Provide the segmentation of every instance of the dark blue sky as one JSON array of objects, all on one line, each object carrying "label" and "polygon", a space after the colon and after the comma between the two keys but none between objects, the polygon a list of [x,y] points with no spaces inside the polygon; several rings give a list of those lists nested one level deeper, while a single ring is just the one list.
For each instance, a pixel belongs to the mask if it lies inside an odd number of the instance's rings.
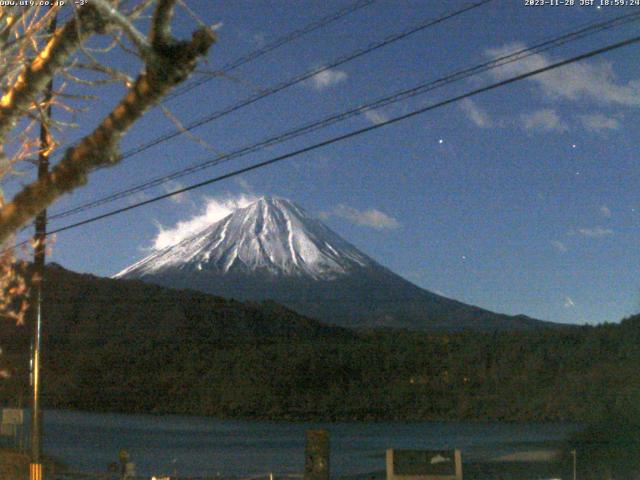
[{"label": "dark blue sky", "polygon": [[[616,321],[639,310],[640,302],[640,192],[639,133],[640,82],[639,47],[633,46],[473,98],[293,159],[116,217],[58,235],[51,259],[78,271],[110,276],[142,256],[153,246],[254,197],[266,194],[287,197],[325,220],[329,226],[376,260],[424,288],[491,310],[569,323]],[[498,0],[348,63],[195,130],[210,149],[185,136],[150,149],[113,168],[94,173],[88,185],[52,207],[52,213],[256,141],[404,88],[474,65],[519,46],[531,45],[600,19],[633,11],[633,7],[526,7],[523,0]],[[467,5],[462,1],[380,0],[369,6],[167,103],[171,112],[185,123],[225,107],[266,88],[431,18]],[[212,70],[350,3],[345,1],[187,1],[207,24],[221,22],[220,37],[203,69]],[[389,118],[486,84],[637,34],[637,24],[601,33],[523,61],[360,116],[327,129],[179,180],[166,188],[185,185]],[[142,120],[124,141],[124,150],[171,130],[174,125],[157,109]],[[163,186],[129,199],[52,223],[52,229],[164,191]],[[109,89],[75,136],[83,132],[116,101],[116,89]],[[175,22],[183,35],[193,28],[193,21],[182,13]],[[127,57],[115,61],[127,66]]]}]

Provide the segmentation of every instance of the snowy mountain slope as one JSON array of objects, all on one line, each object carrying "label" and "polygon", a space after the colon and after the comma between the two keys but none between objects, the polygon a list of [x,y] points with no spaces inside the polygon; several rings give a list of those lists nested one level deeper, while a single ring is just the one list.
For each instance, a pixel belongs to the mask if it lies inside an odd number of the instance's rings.
[{"label": "snowy mountain slope", "polygon": [[241,300],[274,300],[305,315],[336,325],[361,328],[390,327],[435,331],[480,330],[484,331],[528,329],[554,325],[522,316],[514,317],[498,314],[443,297],[418,287],[377,263],[292,202],[279,198],[264,197],[245,208],[240,209],[181,242],[150,255],[117,274],[116,278],[138,278],[148,282],[179,289],[190,289]]},{"label": "snowy mountain slope", "polygon": [[360,267],[372,266],[376,263],[296,205],[287,200],[279,198],[264,197],[256,202],[231,214],[200,232],[175,245],[154,253],[119,273],[115,277],[140,277],[159,274],[173,268],[178,268],[183,272],[266,272],[276,275],[303,276],[315,279],[331,279]]}]

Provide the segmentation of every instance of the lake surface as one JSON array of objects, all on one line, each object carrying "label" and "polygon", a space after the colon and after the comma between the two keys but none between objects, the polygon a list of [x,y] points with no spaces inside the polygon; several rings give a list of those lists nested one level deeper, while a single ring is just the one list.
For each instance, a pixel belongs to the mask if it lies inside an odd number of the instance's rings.
[{"label": "lake surface", "polygon": [[44,452],[61,460],[76,470],[99,473],[106,471],[108,463],[117,462],[119,449],[124,448],[129,451],[140,475],[178,474],[184,476],[229,475],[245,477],[273,472],[279,474],[303,472],[305,432],[307,428],[327,428],[331,436],[331,476],[353,475],[385,469],[384,453],[387,448],[439,449],[456,447],[462,450],[463,460],[491,458],[516,451],[532,449],[564,440],[578,428],[573,424],[524,424],[417,422],[345,423],[303,423],[219,420],[203,417],[103,414],[63,411],[46,411],[44,415]]}]

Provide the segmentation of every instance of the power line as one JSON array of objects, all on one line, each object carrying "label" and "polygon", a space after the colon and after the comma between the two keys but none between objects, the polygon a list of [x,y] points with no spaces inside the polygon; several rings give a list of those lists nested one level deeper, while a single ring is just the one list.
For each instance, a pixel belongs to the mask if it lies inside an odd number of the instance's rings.
[{"label": "power line", "polygon": [[[224,64],[222,68],[216,72],[212,72],[211,76],[193,82],[175,90],[165,97],[164,101],[176,98],[187,93],[195,88],[216,78],[232,71],[247,63],[251,62],[276,49],[330,24],[348,15],[371,5],[378,0],[359,0],[351,5],[336,11],[287,34],[260,48],[239,57]],[[20,171],[20,173],[24,173],[35,168],[32,164],[31,166]],[[59,152],[64,151],[69,145],[60,147]],[[61,21],[65,21],[71,16],[69,15]],[[60,152],[55,156],[61,156]],[[2,182],[3,185],[9,182]]]},{"label": "power line", "polygon": [[[278,84],[255,95],[244,99],[237,103],[218,111],[214,112],[191,123],[182,128],[168,132],[144,144],[124,152],[121,157],[121,161],[140,153],[159,144],[177,137],[188,131],[191,131],[201,126],[214,121],[260,100],[298,84],[332,68],[339,66],[424,30],[434,26],[491,2],[495,0],[481,0],[457,10],[448,12],[434,19],[430,18],[425,20],[414,26],[399,33],[392,34],[379,41],[341,57],[322,67],[313,69]],[[25,168],[22,172],[30,170]]]},{"label": "power line", "polygon": [[431,27],[439,24],[495,0],[481,0],[456,11],[449,12],[435,19],[430,18],[404,31],[390,35],[379,41],[334,60],[327,65],[309,70],[301,74],[280,83],[257,94],[244,99],[230,106],[212,113],[188,124],[183,128],[168,132],[144,144],[126,151],[122,155],[121,160],[131,157],[159,144],[179,136],[187,131],[191,131],[203,125],[216,120],[267,97],[308,80],[312,77],[365,55]]},{"label": "power line", "polygon": [[160,136],[155,139],[123,153],[122,160],[138,154],[159,144],[177,137],[188,131],[191,131],[201,126],[214,121],[260,100],[303,82],[314,76],[344,64],[429,28],[484,5],[494,0],[481,0],[463,8],[450,12],[434,19],[428,19],[402,32],[390,35],[382,40],[343,56],[322,67],[313,69],[278,84],[259,93],[230,106],[212,113],[192,122],[181,129],[176,129]]},{"label": "power line", "polygon": [[[632,38],[616,43],[537,69],[468,92],[415,110],[406,114],[395,117],[386,121],[356,130],[270,159],[262,162],[227,173],[141,202],[121,208],[87,219],[52,230],[48,235],[62,232],[88,224],[183,193],[203,187],[244,173],[271,165],[293,157],[349,139],[414,117],[428,112],[489,91],[495,90],[519,81],[583,60],[590,58],[640,42],[640,35]],[[28,243],[24,242],[15,246]]]},{"label": "power line", "polygon": [[220,164],[302,135],[321,129],[369,110],[378,108],[417,96],[457,81],[521,60],[530,56],[593,34],[638,20],[640,12],[635,12],[608,20],[591,24],[575,31],[569,33],[514,52],[469,68],[463,69],[435,80],[424,83],[412,88],[399,91],[377,100],[302,126],[235,151],[173,172],[84,204],[69,209],[51,216],[50,219],[58,219],[73,215],[163,184],[176,179]]},{"label": "power line", "polygon": [[[351,5],[319,19],[301,28],[279,38],[259,49],[244,55],[223,65],[221,69],[217,72],[213,72],[213,76],[217,73],[222,74],[227,73],[272,51],[305,35],[330,24],[337,20],[372,4],[377,0],[360,0]],[[182,95],[212,80],[215,77],[209,77],[192,82],[175,90],[166,97],[166,99],[172,99]]]}]

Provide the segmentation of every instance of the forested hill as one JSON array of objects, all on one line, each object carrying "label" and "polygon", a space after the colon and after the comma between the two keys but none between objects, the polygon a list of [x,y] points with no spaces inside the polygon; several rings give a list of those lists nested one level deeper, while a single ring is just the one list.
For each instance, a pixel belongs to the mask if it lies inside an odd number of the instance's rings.
[{"label": "forested hill", "polygon": [[[142,408],[141,403],[133,398],[139,390],[141,396],[151,397],[145,406],[158,395],[156,388],[169,388],[176,383],[163,375],[176,375],[191,379],[189,375],[195,373],[190,365],[190,358],[206,361],[209,350],[232,348],[238,344],[284,343],[308,340],[353,338],[355,334],[347,329],[326,325],[303,316],[272,302],[252,303],[235,301],[197,292],[175,290],[151,285],[135,280],[116,280],[71,272],[55,264],[47,266],[44,302],[43,351],[43,365],[49,397],[44,401],[50,406],[62,404],[72,407],[128,410]],[[26,325],[16,326],[5,320],[0,331],[0,367],[13,372],[10,379],[1,380],[0,403],[15,402],[26,382],[31,329]]]},{"label": "forested hill", "polygon": [[[45,404],[49,407],[132,412],[166,412],[213,415],[217,417],[337,420],[341,419],[556,420],[590,421],[615,410],[632,413],[640,408],[640,316],[604,326],[493,334],[432,334],[389,330],[357,334],[343,329],[328,327],[273,304],[249,305],[190,292],[178,292],[135,282],[100,279],[87,283],[87,277],[60,270],[57,285],[51,280],[46,306],[44,373]],[[2,345],[17,338],[3,334]]]},{"label": "forested hill", "polygon": [[160,342],[150,338],[84,346],[90,342],[73,340],[64,352],[50,347],[50,353],[64,358],[48,376],[59,381],[48,381],[48,401],[51,406],[70,408],[191,413],[237,418],[352,420],[357,419],[538,420],[591,421],[613,410],[629,412],[640,407],[640,380],[637,367],[640,363],[640,317],[615,325],[573,330],[490,335],[486,334],[429,335],[394,332],[372,333],[358,337],[276,339],[268,342],[250,338],[244,343],[212,343],[205,335],[188,341],[179,333]]}]

